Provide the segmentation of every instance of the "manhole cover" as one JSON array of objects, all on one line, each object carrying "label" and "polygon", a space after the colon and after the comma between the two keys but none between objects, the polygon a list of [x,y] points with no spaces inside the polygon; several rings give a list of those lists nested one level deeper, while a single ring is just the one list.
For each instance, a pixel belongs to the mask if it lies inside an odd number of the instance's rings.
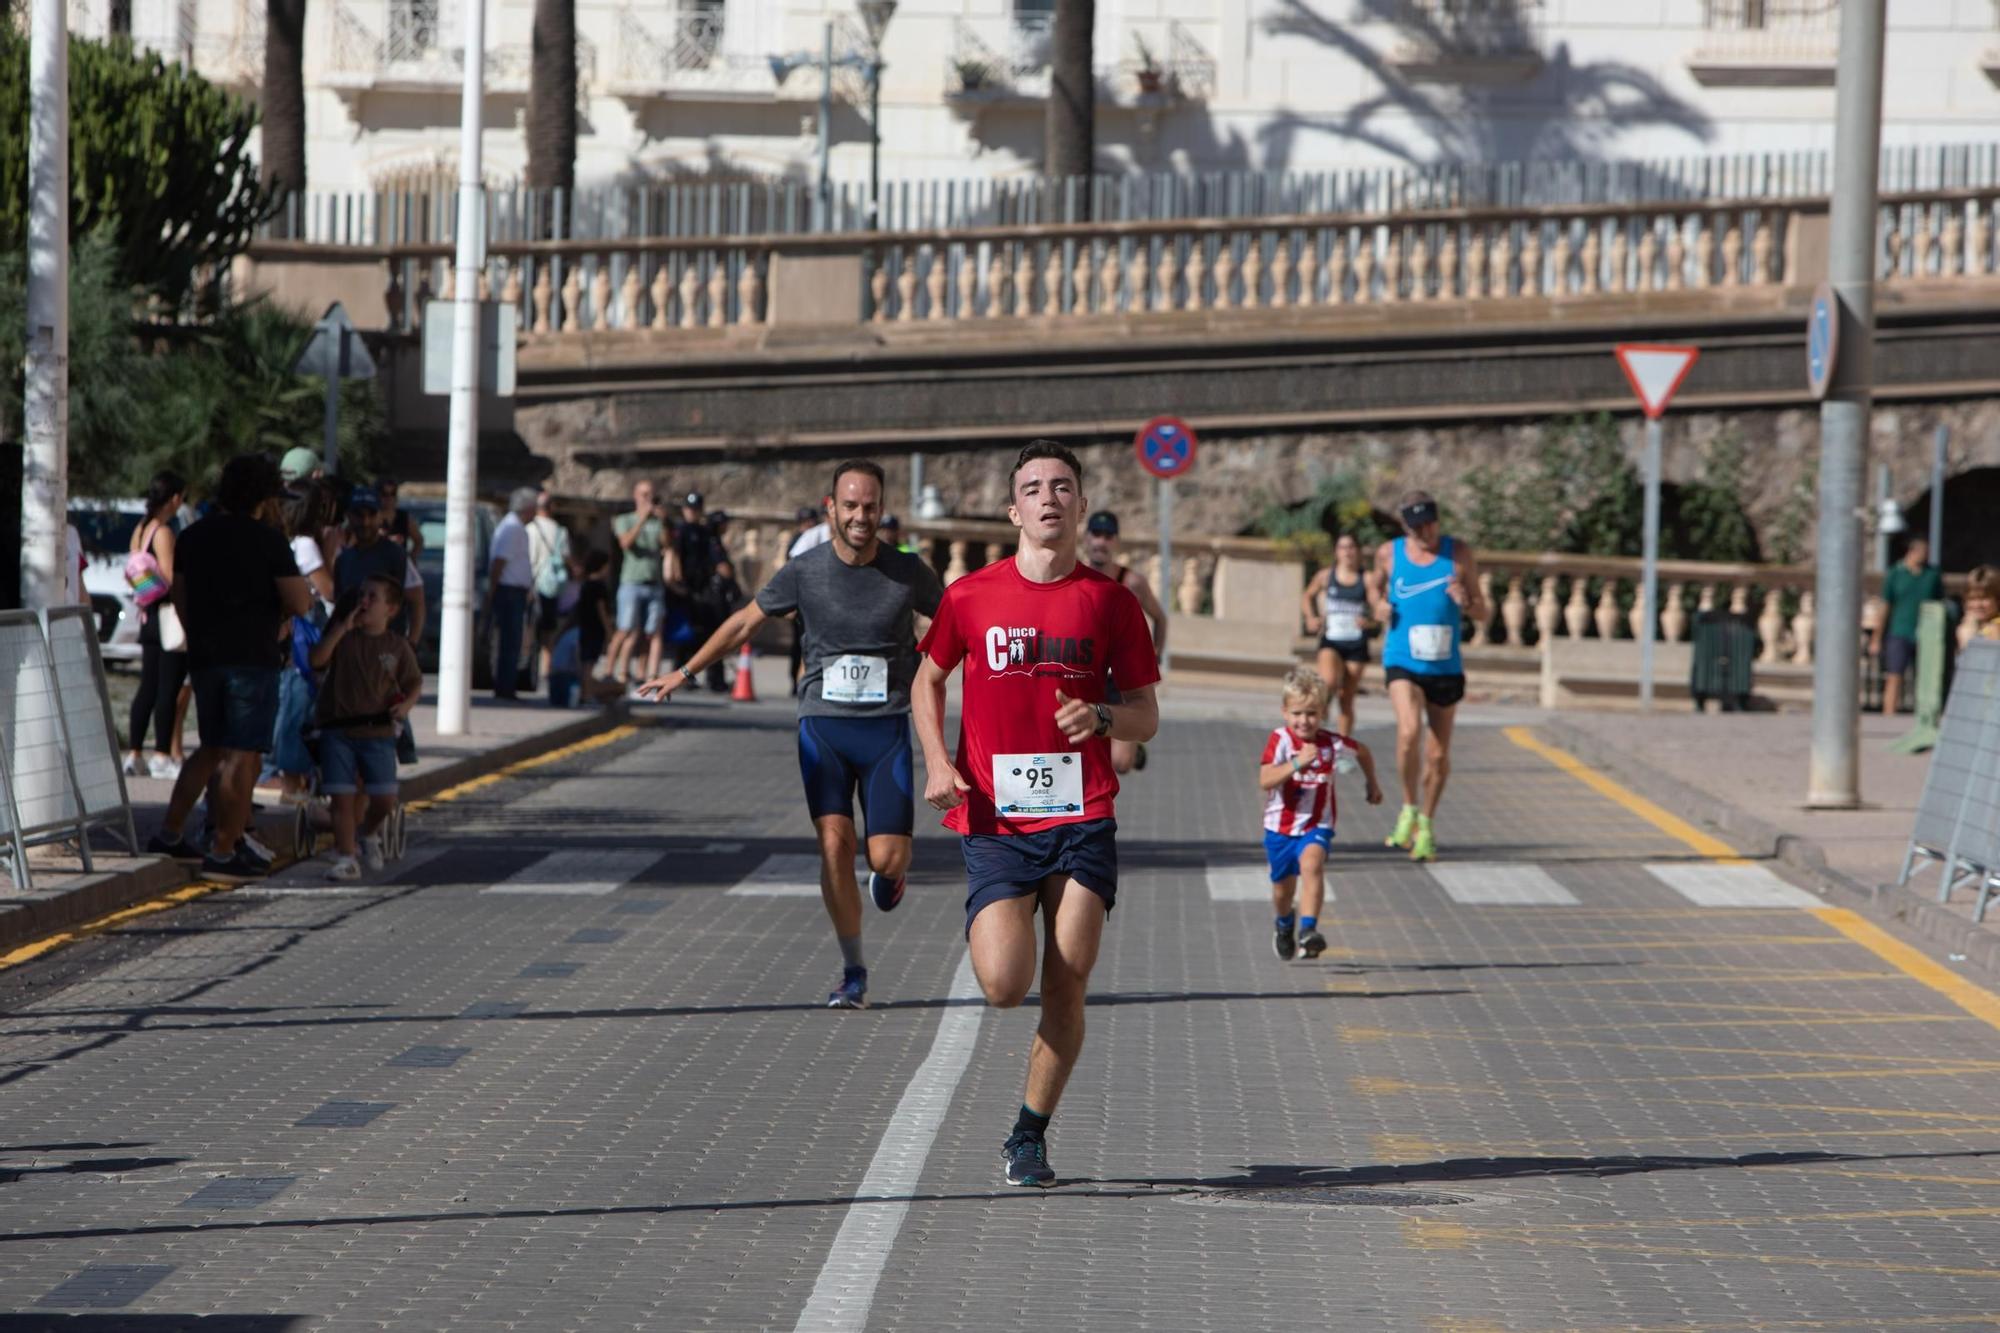
[{"label": "manhole cover", "polygon": [[1304,1185],[1196,1191],[1182,1197],[1189,1202],[1241,1206],[1424,1208],[1473,1204],[1480,1201],[1472,1197],[1433,1191]]}]

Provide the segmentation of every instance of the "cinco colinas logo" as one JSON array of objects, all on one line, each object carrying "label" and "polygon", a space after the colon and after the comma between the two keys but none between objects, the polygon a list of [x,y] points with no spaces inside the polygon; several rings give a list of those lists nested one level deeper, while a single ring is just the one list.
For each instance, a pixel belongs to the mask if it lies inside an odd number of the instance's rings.
[{"label": "cinco colinas logo", "polygon": [[1095,663],[1095,644],[1093,638],[1047,635],[1032,627],[993,626],[986,631],[985,642],[988,666],[994,672],[1002,673],[1048,665],[1080,669],[1063,673],[1084,675]]}]

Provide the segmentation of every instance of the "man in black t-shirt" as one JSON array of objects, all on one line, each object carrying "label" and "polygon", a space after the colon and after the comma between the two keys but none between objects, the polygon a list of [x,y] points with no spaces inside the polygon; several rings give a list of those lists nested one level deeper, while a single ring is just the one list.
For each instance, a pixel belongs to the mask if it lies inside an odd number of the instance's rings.
[{"label": "man in black t-shirt", "polygon": [[[181,768],[160,831],[149,844],[149,851],[200,864],[204,877],[236,883],[266,875],[271,865],[242,844],[261,755],[271,748],[289,617],[309,613],[314,599],[277,521],[277,506],[286,493],[276,467],[264,454],[244,454],[226,463],[217,490],[218,510],[192,525],[177,541],[171,597],[187,636],[190,674],[201,747]],[[219,777],[213,811],[216,827],[213,842],[205,854],[182,835],[183,824],[211,777]]]}]

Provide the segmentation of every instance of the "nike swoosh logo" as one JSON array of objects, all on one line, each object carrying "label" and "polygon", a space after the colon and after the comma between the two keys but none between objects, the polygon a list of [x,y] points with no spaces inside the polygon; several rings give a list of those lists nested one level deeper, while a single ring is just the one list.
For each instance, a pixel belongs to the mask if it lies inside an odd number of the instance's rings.
[{"label": "nike swoosh logo", "polygon": [[1408,585],[1399,577],[1395,582],[1395,596],[1399,599],[1409,598],[1447,584],[1451,581],[1452,575],[1447,575],[1422,584]]}]

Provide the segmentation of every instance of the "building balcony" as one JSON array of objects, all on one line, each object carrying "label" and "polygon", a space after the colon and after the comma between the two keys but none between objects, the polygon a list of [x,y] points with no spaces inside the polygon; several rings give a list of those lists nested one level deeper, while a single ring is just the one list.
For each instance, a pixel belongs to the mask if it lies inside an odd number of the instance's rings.
[{"label": "building balcony", "polygon": [[[960,106],[1044,102],[1049,94],[1053,15],[1044,13],[1018,13],[1001,29],[959,20],[946,70],[946,98]],[[1098,102],[1114,107],[1135,107],[1145,110],[1191,101],[1205,101],[1213,93],[1216,71],[1216,60],[1180,23],[1168,22],[1163,52],[1135,32],[1131,56],[1096,65]]]},{"label": "building balcony", "polygon": [[[337,0],[333,7],[334,41],[322,82],[349,99],[372,93],[452,94],[462,89],[464,49],[458,7],[435,0]],[[528,43],[489,45],[484,52],[484,81],[488,96],[526,96],[530,80],[533,53]],[[578,95],[581,101],[595,80],[596,54],[594,45],[579,35],[576,54]]]},{"label": "building balcony", "polygon": [[1688,60],[1690,73],[1706,86],[1832,87],[1837,66],[1840,20],[1838,0],[1704,0],[1704,40]]},{"label": "building balcony", "polygon": [[1414,81],[1487,84],[1522,83],[1542,69],[1542,0],[1399,0],[1395,22],[1401,35],[1387,55],[1389,63]]},{"label": "building balcony", "polygon": [[726,20],[723,8],[705,8],[669,12],[656,22],[641,15],[649,12],[633,8],[620,12],[618,64],[608,91],[629,102],[771,100],[781,89],[767,59],[731,53],[725,46]]}]

